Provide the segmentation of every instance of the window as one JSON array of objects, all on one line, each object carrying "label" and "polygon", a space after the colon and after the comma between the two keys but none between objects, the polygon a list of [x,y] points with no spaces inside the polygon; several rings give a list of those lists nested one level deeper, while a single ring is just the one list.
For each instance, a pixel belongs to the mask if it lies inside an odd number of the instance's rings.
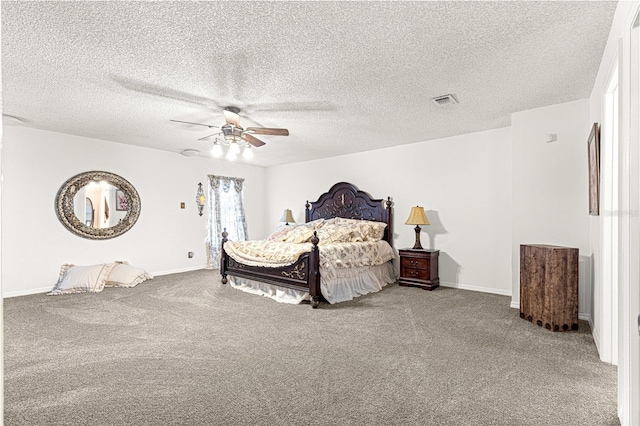
[{"label": "window", "polygon": [[219,267],[221,248],[222,233],[225,228],[228,233],[228,240],[240,241],[248,239],[246,219],[243,203],[243,195],[244,179],[238,178],[209,175],[209,194],[207,206],[209,222],[207,228],[207,269],[214,269]]}]

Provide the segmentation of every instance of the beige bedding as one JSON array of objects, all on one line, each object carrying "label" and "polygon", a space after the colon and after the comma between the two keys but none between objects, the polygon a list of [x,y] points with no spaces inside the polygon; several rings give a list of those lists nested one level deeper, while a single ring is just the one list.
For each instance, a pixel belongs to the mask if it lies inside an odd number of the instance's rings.
[{"label": "beige bedding", "polygon": [[[361,241],[359,242],[348,242],[332,243],[319,246],[321,271],[332,275],[331,271],[338,273],[337,271],[351,268],[368,267],[382,264],[394,257],[394,251],[386,241]],[[262,240],[255,241],[226,242],[224,246],[225,250],[229,256],[238,262],[249,266],[280,267],[294,263],[300,255],[311,250],[311,243],[292,243]]]},{"label": "beige bedding", "polygon": [[[319,240],[318,246],[320,261],[320,285],[322,294],[331,304],[352,299],[361,295],[379,291],[387,284],[395,281],[398,275],[397,270],[389,260],[397,257],[395,250],[382,238],[386,223],[335,218],[327,220],[320,219],[300,225],[282,227],[273,232],[266,240],[233,242],[225,241],[224,248],[229,257],[244,265],[276,268],[290,265],[296,262],[302,254],[311,251],[313,245],[309,242],[315,232]],[[255,294],[259,294],[286,303],[297,303],[308,298],[308,293],[242,278],[230,277],[230,283],[232,287]]]}]

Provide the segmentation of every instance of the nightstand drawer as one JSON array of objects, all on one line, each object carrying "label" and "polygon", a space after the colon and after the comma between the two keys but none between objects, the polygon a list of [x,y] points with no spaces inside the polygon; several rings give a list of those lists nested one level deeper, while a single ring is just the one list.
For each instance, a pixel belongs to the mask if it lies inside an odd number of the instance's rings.
[{"label": "nightstand drawer", "polygon": [[430,264],[430,259],[410,257],[404,257],[404,255],[401,259],[401,267],[403,268],[428,269]]},{"label": "nightstand drawer", "polygon": [[429,274],[427,269],[402,268],[401,273],[401,278],[412,279],[423,280],[425,281],[429,279]]}]

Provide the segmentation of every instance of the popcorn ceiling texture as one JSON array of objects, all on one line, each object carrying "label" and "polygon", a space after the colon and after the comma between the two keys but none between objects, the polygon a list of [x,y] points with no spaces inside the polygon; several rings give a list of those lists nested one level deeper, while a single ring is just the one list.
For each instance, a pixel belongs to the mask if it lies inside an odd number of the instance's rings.
[{"label": "popcorn ceiling texture", "polygon": [[[216,130],[175,123],[169,119],[223,125],[222,106],[240,106],[242,126],[288,127],[290,137],[263,136],[268,145],[256,149],[253,164],[268,166],[327,157],[508,126],[513,112],[585,98],[590,96],[617,2],[513,2],[2,2],[3,113],[24,119],[26,126],[177,152],[194,148],[209,156],[210,142],[196,140]],[[431,97],[452,93],[460,104],[442,109],[431,102]]]}]

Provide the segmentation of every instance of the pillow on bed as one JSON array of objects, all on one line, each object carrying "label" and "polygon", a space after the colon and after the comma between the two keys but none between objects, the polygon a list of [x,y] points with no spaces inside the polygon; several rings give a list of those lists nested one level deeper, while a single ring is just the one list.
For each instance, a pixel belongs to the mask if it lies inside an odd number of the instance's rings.
[{"label": "pillow on bed", "polygon": [[365,241],[380,241],[384,235],[385,227],[386,229],[387,224],[382,222],[362,221],[360,229]]},{"label": "pillow on bed", "polygon": [[127,261],[118,261],[110,272],[106,282],[105,283],[105,287],[133,287],[140,283],[152,278],[154,277],[145,271],[145,270],[131,266]]},{"label": "pillow on bed", "polygon": [[73,293],[90,292],[101,292],[111,271],[116,265],[115,263],[110,263],[87,266],[77,266],[73,264],[62,264],[59,279],[52,290],[48,295],[57,295]]},{"label": "pillow on bed", "polygon": [[296,226],[288,225],[283,225],[279,227],[274,231],[274,232],[267,237],[268,242],[269,241],[275,241],[284,242],[295,227]]},{"label": "pillow on bed", "polygon": [[315,228],[313,229],[318,229],[322,227],[326,221],[324,218],[319,218],[321,219],[317,219],[310,222],[305,223],[303,226],[310,226]]},{"label": "pillow on bed", "polygon": [[286,238],[285,242],[290,243],[304,243],[309,241],[313,235],[314,231],[316,230],[315,226],[311,223],[297,226],[293,228]]},{"label": "pillow on bed", "polygon": [[[299,240],[309,233],[306,231],[309,227],[314,230],[323,226],[325,220],[321,218],[304,224],[296,225],[283,225],[277,228],[272,234],[267,237],[268,242],[269,241],[288,242],[297,243],[307,242],[313,234],[313,232],[303,241]],[[299,234],[294,234],[291,241],[287,240],[295,229],[301,227],[307,227],[296,232]]]},{"label": "pillow on bed", "polygon": [[360,225],[363,221],[364,220],[356,219],[350,219],[346,218],[336,217],[335,219],[335,223],[338,224],[347,224]]},{"label": "pillow on bed", "polygon": [[352,230],[350,229],[351,225],[341,225],[333,223],[326,223],[317,231],[317,235],[319,239],[319,244],[321,245],[339,242],[352,242]]},{"label": "pillow on bed", "polygon": [[295,226],[284,241],[290,243],[302,243],[309,242],[312,237],[315,230],[320,229],[326,221],[322,218],[316,220]]},{"label": "pillow on bed", "polygon": [[365,220],[353,219],[340,218],[336,218],[336,223],[341,224],[348,224],[357,226],[362,240],[359,241],[377,241],[381,240],[384,235],[384,231],[387,225],[386,223],[382,222],[378,222]]}]

